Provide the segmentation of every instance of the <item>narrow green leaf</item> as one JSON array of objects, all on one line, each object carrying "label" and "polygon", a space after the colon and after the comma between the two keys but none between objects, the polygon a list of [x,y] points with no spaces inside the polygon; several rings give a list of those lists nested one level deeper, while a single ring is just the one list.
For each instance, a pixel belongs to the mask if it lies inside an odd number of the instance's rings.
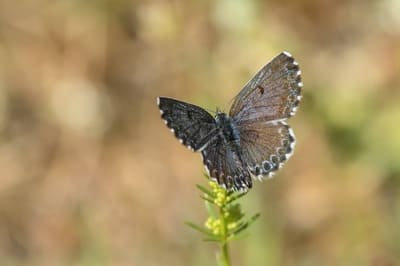
[{"label": "narrow green leaf", "polygon": [[215,198],[215,196],[213,192],[202,186],[198,184],[196,186],[198,189],[212,198]]},{"label": "narrow green leaf", "polygon": [[248,228],[249,223],[247,222],[245,223],[244,223],[235,230],[232,232],[233,237],[234,236],[239,234],[244,230],[247,228]]},{"label": "narrow green leaf", "polygon": [[237,194],[233,196],[231,196],[231,199],[226,203],[229,204],[239,199],[247,194],[247,192],[245,192],[243,193]]},{"label": "narrow green leaf", "polygon": [[250,225],[251,224],[255,221],[260,217],[260,213],[256,213],[256,214],[252,216],[249,220]]},{"label": "narrow green leaf", "polygon": [[185,222],[185,224],[193,229],[202,233],[212,238],[213,236],[214,238],[214,234],[208,230],[202,227],[191,222],[187,222],[189,221]]},{"label": "narrow green leaf", "polygon": [[234,235],[228,237],[228,241],[233,241],[240,240],[245,238],[250,234],[246,232],[241,232],[241,233]]},{"label": "narrow green leaf", "polygon": [[228,232],[229,235],[234,235],[236,231],[244,225],[244,224],[243,220],[242,222],[239,222],[234,229],[229,229]]},{"label": "narrow green leaf", "polygon": [[243,230],[247,228],[255,221],[260,217],[260,214],[258,213],[254,215],[248,220],[248,221],[244,223],[240,226],[234,231],[232,233],[233,235],[237,235],[243,231]]},{"label": "narrow green leaf", "polygon": [[213,205],[215,205],[213,200],[205,196],[201,196],[199,197]]}]

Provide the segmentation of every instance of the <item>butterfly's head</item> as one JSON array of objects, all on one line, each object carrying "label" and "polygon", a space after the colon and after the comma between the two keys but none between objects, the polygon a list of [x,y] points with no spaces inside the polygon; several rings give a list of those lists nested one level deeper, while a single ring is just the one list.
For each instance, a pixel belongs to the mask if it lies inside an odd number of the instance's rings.
[{"label": "butterfly's head", "polygon": [[215,118],[217,122],[221,122],[227,120],[227,115],[221,111],[217,109],[217,111],[215,117]]}]

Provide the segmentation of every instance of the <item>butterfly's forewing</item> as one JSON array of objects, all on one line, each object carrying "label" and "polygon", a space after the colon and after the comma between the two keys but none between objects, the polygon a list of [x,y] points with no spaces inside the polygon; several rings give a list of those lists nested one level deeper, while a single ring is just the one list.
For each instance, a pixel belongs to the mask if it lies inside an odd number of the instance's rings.
[{"label": "butterfly's forewing", "polygon": [[252,181],[248,170],[239,157],[238,153],[234,152],[234,149],[231,143],[224,141],[220,135],[216,135],[209,144],[205,148],[202,152],[203,162],[207,171],[209,176],[213,179],[220,185],[224,187],[228,190],[244,191],[252,187]]},{"label": "butterfly's forewing", "polygon": [[162,117],[167,125],[179,140],[179,141],[190,149],[194,151],[202,150],[208,143],[212,136],[216,134],[216,126],[215,119],[206,111],[198,106],[176,100],[171,98],[159,97],[158,100],[158,104]]},{"label": "butterfly's forewing", "polygon": [[282,52],[262,68],[245,86],[236,97],[230,110],[230,116],[234,118],[237,123],[245,123],[249,121],[256,121],[258,122],[285,119],[293,115],[301,98],[301,89],[302,85],[299,68],[297,63],[290,54],[286,52]]},{"label": "butterfly's forewing", "polygon": [[241,146],[242,158],[243,160],[252,174],[260,179],[265,176],[271,177],[275,171],[279,169],[292,154],[295,146],[295,137],[291,128],[283,121],[279,121],[271,123],[259,122],[256,123],[243,125],[240,129],[241,135]]}]

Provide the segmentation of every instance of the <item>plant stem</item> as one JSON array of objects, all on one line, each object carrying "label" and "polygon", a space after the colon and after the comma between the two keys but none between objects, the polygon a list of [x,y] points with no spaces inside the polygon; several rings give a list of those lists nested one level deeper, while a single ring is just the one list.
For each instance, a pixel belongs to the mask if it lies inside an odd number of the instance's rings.
[{"label": "plant stem", "polygon": [[221,258],[221,265],[224,266],[229,266],[231,265],[230,260],[228,246],[228,234],[227,223],[226,218],[224,214],[224,210],[221,206],[219,209],[221,220],[222,237],[221,246],[221,252],[220,250]]},{"label": "plant stem", "polygon": [[222,265],[225,266],[229,266],[231,265],[230,260],[228,249],[228,243],[226,242],[221,244],[221,257]]}]

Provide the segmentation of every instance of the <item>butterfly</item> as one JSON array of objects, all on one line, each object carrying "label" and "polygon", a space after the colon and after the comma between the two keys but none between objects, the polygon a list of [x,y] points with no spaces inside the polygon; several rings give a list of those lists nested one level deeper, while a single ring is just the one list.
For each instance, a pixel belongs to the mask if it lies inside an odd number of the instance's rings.
[{"label": "butterfly", "polygon": [[173,132],[180,142],[193,151],[201,153],[206,171],[210,178],[229,191],[246,191],[252,187],[252,178],[262,179],[266,177],[271,177],[289,158],[293,153],[295,145],[295,136],[292,129],[287,123],[287,119],[295,114],[301,98],[301,89],[303,85],[299,66],[290,53],[282,52],[260,69],[252,79],[248,82],[234,99],[228,114],[218,111],[214,117],[201,107],[174,99],[158,96],[157,101],[161,116],[168,128]]}]

